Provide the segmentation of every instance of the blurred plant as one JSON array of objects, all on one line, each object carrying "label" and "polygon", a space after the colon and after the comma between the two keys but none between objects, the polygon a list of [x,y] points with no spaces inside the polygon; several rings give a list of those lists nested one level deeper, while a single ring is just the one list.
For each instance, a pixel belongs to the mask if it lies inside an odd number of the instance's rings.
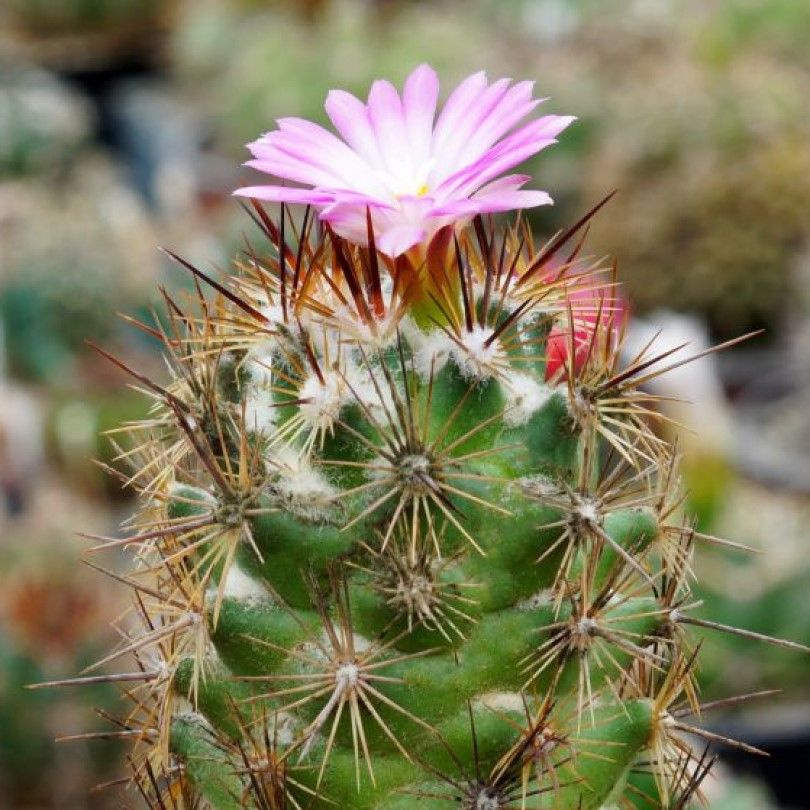
[{"label": "blurred plant", "polygon": [[109,29],[124,26],[140,27],[155,19],[173,5],[172,0],[5,0],[4,11],[15,25],[36,34],[74,34],[87,30]]},{"label": "blurred plant", "polygon": [[744,50],[765,48],[786,61],[808,64],[808,52],[806,46],[806,33],[810,28],[810,9],[805,3],[797,3],[792,0],[772,0],[766,4],[757,3],[746,0],[731,0],[717,6],[708,21],[697,34],[703,53],[715,63],[726,63]]},{"label": "blurred plant", "polygon": [[92,125],[92,111],[87,101],[51,74],[31,68],[24,68],[3,63],[0,67],[0,178],[37,171],[50,171],[65,167],[88,141]]},{"label": "blurred plant", "polygon": [[[23,687],[77,670],[97,657],[107,631],[105,625],[114,602],[107,588],[101,588],[77,566],[74,540],[60,541],[52,538],[34,545],[20,526],[4,532],[0,560],[0,699],[0,803],[5,807],[26,808],[82,806],[88,789],[107,778],[116,767],[117,749],[70,749],[52,740],[56,735],[80,731],[92,721],[94,705],[104,712],[115,706],[115,692],[106,684],[91,685],[90,690],[68,694],[44,690],[29,692]],[[50,779],[41,779],[42,768],[48,769]]]},{"label": "blurred plant", "polygon": [[[715,333],[724,337],[766,324],[777,332],[791,303],[791,269],[810,236],[801,201],[810,197],[810,133],[804,100],[810,92],[810,79],[797,58],[788,59],[763,28],[761,37],[730,38],[721,58],[711,44],[716,33],[729,30],[729,16],[744,15],[748,3],[731,2],[683,14],[678,4],[662,4],[643,27],[630,20],[609,20],[604,11],[593,10],[557,51],[576,48],[584,55],[565,78],[567,97],[574,96],[588,119],[609,105],[612,113],[591,143],[585,189],[621,188],[613,213],[594,225],[593,242],[610,252],[621,250],[624,281],[639,312],[663,306],[707,315]],[[560,79],[552,74],[548,79],[551,92]]]},{"label": "blurred plant", "polygon": [[46,437],[49,456],[57,470],[69,480],[72,487],[89,495],[104,496],[114,501],[131,496],[120,480],[107,474],[105,469],[124,448],[126,436],[120,438],[118,443],[111,440],[119,426],[145,418],[148,411],[139,392],[125,390],[113,393],[99,392],[81,397],[56,398],[52,404],[46,428]]},{"label": "blurred plant", "polygon": [[17,516],[26,510],[30,495],[41,477],[44,456],[43,437],[43,409],[38,399],[29,392],[3,378],[2,368],[0,371],[0,524],[4,515]]},{"label": "blurred plant", "polygon": [[[806,555],[806,533],[804,527],[810,513],[806,497],[796,494],[769,490],[733,472],[727,472],[725,490],[701,528],[708,533],[732,533],[760,553],[753,555],[738,554],[721,558],[710,550],[704,550],[698,561],[707,575],[696,589],[696,594],[719,622],[747,627],[759,633],[787,637],[807,637],[807,622],[803,608],[810,570]],[[757,656],[750,656],[742,638],[724,637],[705,649],[701,678],[706,694],[715,698],[730,688],[751,692],[777,682],[796,702],[808,698],[807,667],[779,648],[765,649]]]},{"label": "blurred plant", "polygon": [[482,67],[503,74],[503,45],[492,37],[487,22],[474,12],[465,17],[465,26],[458,26],[458,7],[452,4],[401,3],[382,21],[372,5],[361,0],[335,0],[327,4],[313,27],[278,7],[269,8],[264,4],[248,16],[224,2],[210,2],[194,7],[175,29],[175,60],[179,78],[187,78],[188,93],[193,94],[203,78],[209,82],[204,102],[211,112],[211,124],[222,147],[234,156],[241,153],[242,145],[264,129],[278,114],[293,114],[324,122],[323,99],[331,83],[359,93],[379,74],[401,79],[421,61],[431,62],[444,77],[455,78]]},{"label": "blurred plant", "polygon": [[[659,397],[665,437],[677,443],[684,456],[680,468],[686,494],[685,508],[699,531],[715,536],[734,537],[760,553],[720,553],[718,549],[702,548],[694,565],[704,573],[695,585],[695,595],[719,623],[743,627],[772,636],[800,638],[808,634],[800,605],[810,574],[810,566],[806,558],[806,525],[810,517],[810,504],[798,488],[802,479],[784,456],[761,440],[767,431],[742,423],[739,399],[732,407],[721,383],[718,359],[710,355],[653,381],[648,390]],[[729,690],[751,692],[776,682],[797,702],[807,696],[806,663],[784,649],[772,646],[753,657],[745,638],[727,634],[706,644],[701,658],[701,687],[706,698],[719,698]],[[662,350],[685,345],[700,353],[712,345],[705,324],[697,317],[658,311],[646,321],[634,319],[625,345],[629,357],[652,339],[660,341]],[[794,449],[800,446],[805,413],[792,419],[782,412],[780,424]],[[755,483],[776,465],[780,472],[780,488]],[[751,357],[742,351],[732,361],[748,365]],[[742,447],[752,464],[741,467]],[[770,370],[761,375],[750,369],[748,374],[762,381]]]},{"label": "blurred plant", "polygon": [[0,257],[0,320],[3,325],[9,373],[32,380],[47,380],[51,385],[66,384],[76,379],[76,355],[86,339],[111,338],[110,320],[106,314],[111,309],[138,307],[148,300],[149,267],[156,268],[157,258],[149,248],[152,234],[136,198],[110,172],[106,165],[90,162],[74,166],[70,182],[55,190],[51,184],[21,186],[11,183],[0,186],[0,224],[4,237],[4,249]]},{"label": "blurred plant", "polygon": [[650,310],[664,301],[677,308],[702,313],[722,336],[739,329],[775,325],[791,307],[792,266],[810,236],[801,203],[810,197],[810,151],[803,140],[783,140],[722,158],[699,174],[673,167],[643,190],[634,190],[624,202],[621,221],[595,235],[609,250],[627,244],[627,286],[640,310]]}]

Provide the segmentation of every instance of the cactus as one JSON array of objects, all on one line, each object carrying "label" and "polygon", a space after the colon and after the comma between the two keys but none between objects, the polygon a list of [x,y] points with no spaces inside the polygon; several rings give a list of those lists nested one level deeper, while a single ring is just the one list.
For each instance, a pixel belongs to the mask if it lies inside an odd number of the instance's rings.
[{"label": "cactus", "polygon": [[[644,382],[683,361],[649,347],[624,362],[613,270],[581,258],[582,237],[599,205],[541,246],[520,221],[498,229],[474,195],[460,205],[468,213],[449,222],[407,214],[421,232],[405,245],[393,202],[381,210],[364,201],[332,223],[316,201],[299,220],[283,205],[275,220],[256,197],[305,191],[251,188],[249,213],[261,234],[222,281],[170,253],[195,279],[189,302],[165,293],[165,316],[145,329],[161,340],[172,376],[158,383],[110,356],[154,400],[149,420],[130,425],[124,481],[139,492],[142,507],[122,538],[98,538],[92,550],[134,548],[135,568],[129,575],[106,572],[133,589],[132,621],[121,625],[122,643],[78,681],[121,680],[131,705],[112,733],[133,740],[133,780],[151,806],[297,808],[324,806],[395,810],[533,808],[686,807],[712,764],[705,751],[692,752],[684,733],[712,742],[723,739],[693,723],[701,711],[694,679],[698,648],[688,626],[733,631],[703,618],[688,596],[693,543],[726,541],[700,535],[680,516],[676,450],[655,433],[655,397],[644,392]],[[508,191],[515,208],[539,203],[544,193]],[[116,676],[94,671],[132,655],[137,665]],[[553,115],[532,130],[567,125]],[[255,147],[266,156],[279,140]],[[435,204],[425,181],[425,206]]]}]

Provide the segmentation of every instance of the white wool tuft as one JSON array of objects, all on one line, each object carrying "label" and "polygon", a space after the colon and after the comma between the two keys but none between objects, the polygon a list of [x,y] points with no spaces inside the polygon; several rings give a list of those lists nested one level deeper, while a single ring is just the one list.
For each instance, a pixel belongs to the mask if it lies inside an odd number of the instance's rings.
[{"label": "white wool tuft", "polygon": [[330,369],[322,372],[323,383],[314,373],[305,381],[298,392],[298,398],[303,401],[299,407],[299,413],[309,427],[313,429],[325,430],[330,428],[338,417],[342,406],[346,402],[349,391],[345,381],[336,370]]},{"label": "white wool tuft", "polygon": [[297,318],[289,318],[285,323],[284,312],[279,297],[276,303],[270,304],[265,303],[258,307],[263,316],[269,321],[269,326],[278,327],[295,336],[299,337],[305,332],[308,325],[309,318],[305,308]]},{"label": "white wool tuft", "polygon": [[368,350],[382,350],[388,348],[396,343],[397,328],[399,325],[394,312],[387,312],[383,318],[375,318],[372,326],[359,319],[355,311],[342,306],[337,306],[331,319],[339,328],[340,333],[344,336],[348,336]]},{"label": "white wool tuft", "polygon": [[575,387],[572,394],[567,385],[560,385],[556,390],[561,391],[565,399],[566,409],[569,415],[576,420],[581,414],[586,413],[590,410],[590,404],[583,396],[579,388]]},{"label": "white wool tuft", "polygon": [[429,332],[424,332],[409,318],[405,318],[402,322],[401,330],[412,349],[412,361],[415,372],[424,380],[430,377],[431,372],[438,373],[446,364],[454,347],[452,340],[441,329],[435,329]]},{"label": "white wool tuft", "polygon": [[245,399],[245,423],[248,430],[267,433],[271,432],[277,418],[277,408],[274,407],[272,393],[270,389],[271,377],[272,358],[268,355],[259,355],[247,361],[246,368],[249,374],[250,380],[248,384]]},{"label": "white wool tuft", "polygon": [[525,493],[541,498],[546,497],[558,496],[564,493],[559,483],[548,477],[543,475],[537,475],[520,478],[518,483]]},{"label": "white wool tuft", "polygon": [[472,331],[463,334],[459,339],[461,345],[453,344],[451,353],[463,377],[467,379],[480,381],[488,379],[496,374],[498,365],[505,362],[502,348],[498,340],[493,340],[489,345],[485,345],[495,332],[492,328],[475,325]]},{"label": "white wool tuft", "polygon": [[274,740],[277,745],[282,749],[286,749],[292,746],[299,737],[301,722],[293,715],[288,712],[280,711],[274,711],[272,715],[267,717],[266,721],[266,725],[268,732],[268,738]]},{"label": "white wool tuft", "polygon": [[519,694],[511,692],[490,692],[479,695],[476,699],[476,703],[479,703],[486,708],[494,712],[522,712],[524,709],[524,704]]},{"label": "white wool tuft", "polygon": [[516,604],[516,608],[521,611],[531,611],[552,604],[554,593],[551,588],[544,588]]},{"label": "white wool tuft", "polygon": [[501,801],[496,795],[492,795],[492,788],[481,788],[476,799],[475,810],[498,810],[501,805]]},{"label": "white wool tuft", "polygon": [[265,362],[269,366],[272,358],[278,365],[287,366],[289,361],[288,355],[291,337],[295,343],[300,344],[310,325],[311,317],[305,308],[296,318],[288,318],[285,323],[284,313],[279,300],[272,304],[265,302],[260,304],[256,307],[267,320],[263,327],[260,338],[255,342],[250,350],[248,357],[258,359]]},{"label": "white wool tuft", "polygon": [[277,448],[275,457],[281,469],[281,473],[275,483],[277,494],[285,501],[288,508],[298,516],[313,520],[322,519],[328,515],[330,503],[337,493],[326,478],[312,467],[307,457],[293,448]]},{"label": "white wool tuft", "polygon": [[526,424],[534,413],[542,407],[553,393],[552,389],[527,375],[519,374],[512,374],[505,381],[505,387],[507,391],[506,409],[504,415],[504,423],[509,427],[516,427]]},{"label": "white wool tuft", "polygon": [[258,581],[250,577],[237,564],[232,564],[228,570],[226,576],[224,590],[224,596],[233,599],[248,602],[267,599],[269,594],[266,588]]},{"label": "white wool tuft", "polygon": [[[352,638],[353,647],[357,655],[361,655],[371,649],[372,643],[369,639],[354,632]],[[322,649],[331,650],[333,649],[332,641],[326,631],[322,631],[319,645]],[[339,637],[343,638],[343,633],[338,633]]]},{"label": "white wool tuft", "polygon": [[598,502],[592,499],[583,499],[577,506],[577,513],[581,519],[593,523],[598,523],[600,519],[600,511]]}]

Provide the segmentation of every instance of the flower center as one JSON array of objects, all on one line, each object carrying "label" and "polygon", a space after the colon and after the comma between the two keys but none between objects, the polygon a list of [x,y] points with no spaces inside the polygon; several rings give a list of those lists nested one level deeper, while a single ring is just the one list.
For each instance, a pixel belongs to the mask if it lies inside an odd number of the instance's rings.
[{"label": "flower center", "polygon": [[431,180],[430,176],[435,164],[434,160],[430,159],[414,167],[406,163],[401,166],[399,171],[390,171],[382,168],[377,170],[376,174],[397,201],[409,198],[420,198],[430,193],[431,189]]}]

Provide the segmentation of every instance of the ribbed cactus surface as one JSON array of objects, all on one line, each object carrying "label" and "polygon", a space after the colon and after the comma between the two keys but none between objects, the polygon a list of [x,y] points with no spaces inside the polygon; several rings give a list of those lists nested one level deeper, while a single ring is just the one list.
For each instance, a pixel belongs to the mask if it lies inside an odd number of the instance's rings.
[{"label": "ribbed cactus surface", "polygon": [[693,680],[696,650],[683,625],[701,621],[690,611],[688,577],[695,533],[676,517],[680,501],[673,449],[654,432],[652,400],[639,385],[673,361],[652,350],[620,363],[622,341],[612,277],[570,255],[580,223],[539,249],[521,226],[497,231],[479,219],[458,234],[440,232],[428,252],[394,260],[362,247],[284,215],[284,227],[256,204],[254,217],[264,233],[225,280],[217,280],[186,264],[199,285],[190,305],[166,296],[166,318],[158,329],[172,373],[164,386],[133,373],[155,402],[149,421],[128,427],[128,484],[141,492],[141,509],[125,538],[100,543],[135,548],[134,611],[112,660],[133,654],[138,666],[121,676],[133,708],[121,722],[123,736],[134,737],[134,779],[157,808],[185,799],[189,806],[283,808],[597,808],[610,805],[685,806],[706,764],[681,738],[698,706]]}]

